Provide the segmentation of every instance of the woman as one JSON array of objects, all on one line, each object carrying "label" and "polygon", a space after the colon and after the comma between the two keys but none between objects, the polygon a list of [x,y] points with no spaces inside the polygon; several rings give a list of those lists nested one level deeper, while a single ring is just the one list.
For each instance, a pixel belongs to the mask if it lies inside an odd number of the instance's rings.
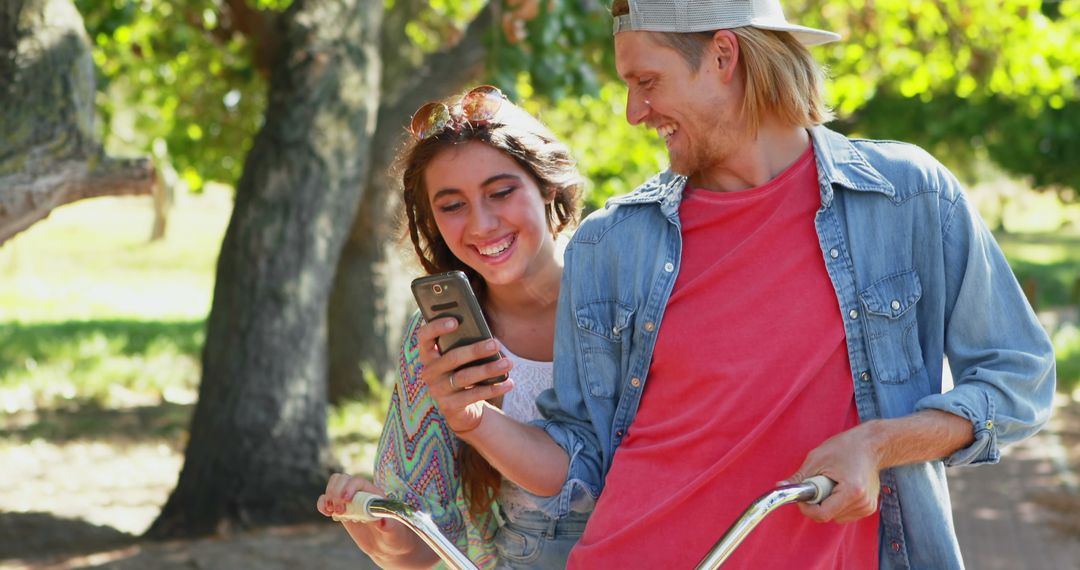
[{"label": "woman", "polygon": [[[587,513],[576,513],[554,521],[539,510],[536,497],[503,478],[477,452],[461,442],[439,414],[433,400],[458,389],[452,379],[487,378],[509,372],[511,379],[500,383],[495,402],[510,417],[524,422],[539,418],[534,398],[551,385],[554,322],[563,259],[555,237],[576,217],[581,179],[568,150],[542,123],[506,100],[495,87],[483,86],[472,90],[454,104],[430,103],[416,111],[411,128],[414,138],[399,156],[408,229],[415,252],[428,274],[459,270],[467,274],[498,342],[486,347],[479,343],[441,354],[436,339],[456,325],[451,318],[424,324],[417,313],[408,325],[400,357],[401,369],[379,447],[374,483],[344,474],[333,474],[316,507],[326,516],[344,512],[344,505],[359,489],[397,497],[431,514],[444,533],[482,568],[563,568],[570,549],[584,528]],[[376,523],[343,523],[356,544],[381,565],[398,568],[429,567],[438,560],[433,552],[401,524],[383,520]],[[501,351],[505,357],[495,362],[452,371],[455,358],[494,354]]]}]

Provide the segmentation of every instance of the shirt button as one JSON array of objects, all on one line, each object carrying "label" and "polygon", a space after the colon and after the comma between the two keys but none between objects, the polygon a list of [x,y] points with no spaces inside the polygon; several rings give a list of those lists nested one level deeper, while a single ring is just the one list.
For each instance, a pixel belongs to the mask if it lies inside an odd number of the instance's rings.
[{"label": "shirt button", "polygon": [[620,438],[621,438],[623,434],[623,430],[617,430],[615,433],[616,436]]},{"label": "shirt button", "polygon": [[654,323],[651,321],[647,321],[644,325],[644,329],[647,331],[653,331],[655,327]]},{"label": "shirt button", "polygon": [[882,486],[882,492],[887,495],[891,494],[892,490],[890,486],[886,485]]},{"label": "shirt button", "polygon": [[869,381],[871,378],[871,374],[867,371],[865,371],[861,373],[860,378],[862,381]]},{"label": "shirt button", "polygon": [[641,383],[639,378],[635,377],[630,382],[632,386],[636,388],[639,387]]},{"label": "shirt button", "polygon": [[854,320],[855,319],[857,319],[859,314],[857,310],[851,309],[848,314],[850,318]]},{"label": "shirt button", "polygon": [[893,300],[890,305],[893,310],[899,310],[901,306],[900,302],[897,300]]},{"label": "shirt button", "polygon": [[830,257],[834,259],[838,258],[839,254],[838,250],[836,248],[832,248],[829,252]]},{"label": "shirt button", "polygon": [[674,270],[674,266],[671,262],[667,262],[664,266],[664,270],[669,273],[673,271]]},{"label": "shirt button", "polygon": [[891,543],[891,549],[895,552],[899,552],[901,547],[899,543],[895,541]]},{"label": "shirt button", "polygon": [[986,429],[991,429],[995,426],[994,425],[992,420],[988,420],[985,425],[986,427]]}]

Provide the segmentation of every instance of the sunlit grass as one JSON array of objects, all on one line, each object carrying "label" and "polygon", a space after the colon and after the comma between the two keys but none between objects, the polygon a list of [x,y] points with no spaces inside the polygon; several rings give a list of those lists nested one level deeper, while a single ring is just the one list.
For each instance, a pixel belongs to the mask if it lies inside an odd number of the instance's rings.
[{"label": "sunlit grass", "polygon": [[[153,219],[150,198],[107,198],[78,202],[55,210],[50,217],[0,246],[0,415],[8,414],[0,428],[13,429],[12,422],[33,421],[30,429],[18,432],[50,439],[67,439],[78,435],[108,438],[109,426],[88,427],[87,421],[108,422],[120,432],[131,427],[104,410],[171,410],[170,429],[186,429],[187,416],[197,396],[206,319],[212,297],[215,262],[231,209],[230,190],[211,186],[203,195],[181,195],[170,216],[166,239],[150,243],[148,239]],[[353,472],[369,472],[387,403],[384,391],[371,402],[352,402],[331,409],[328,426],[337,456]]]},{"label": "sunlit grass", "polygon": [[71,321],[60,323],[0,324],[0,409],[9,413],[21,410],[56,407],[69,403],[90,403],[104,407],[120,407],[151,404],[165,401],[184,403],[194,401],[199,374],[199,357],[204,332],[202,321],[168,321],[152,322],[116,320],[112,321]]},{"label": "sunlit grass", "polygon": [[1006,234],[998,236],[998,240],[1018,279],[1028,290],[1034,289],[1035,296],[1033,302],[1037,309],[1080,304],[1080,230],[1070,229],[1048,234]]},{"label": "sunlit grass", "polygon": [[46,219],[0,246],[0,412],[89,405],[110,408],[151,405],[163,402],[190,403],[197,392],[204,324],[212,296],[214,266],[231,208],[230,190],[210,187],[204,195],[181,195],[171,212],[166,238],[152,243],[148,240],[154,216],[150,197],[101,198],[59,207]]},{"label": "sunlit grass", "polygon": [[389,391],[383,390],[371,401],[350,401],[331,408],[328,417],[328,431],[333,444],[335,455],[348,473],[370,475],[375,460],[376,444],[381,433],[388,403]]},{"label": "sunlit grass", "polygon": [[[231,208],[230,190],[210,187],[203,196],[181,195],[172,211],[166,240],[148,242],[153,219],[150,198],[106,198],[75,203],[55,210],[50,217],[0,246],[0,414],[86,405],[108,408],[151,406],[163,403],[190,404],[197,395],[205,320],[212,299],[214,267]],[[1022,283],[1035,282],[1037,308],[1075,304],[1080,273],[1080,231],[1068,224],[1068,230],[1051,233],[999,235],[999,240]],[[346,464],[371,465],[366,450],[376,438],[385,412],[385,395],[378,402],[346,404],[332,411],[328,425]],[[1057,331],[1060,375],[1064,378],[1080,365],[1080,342],[1068,331]],[[1042,208],[1048,200],[1036,198],[1032,203]]]},{"label": "sunlit grass", "polygon": [[144,320],[205,318],[210,306],[216,257],[231,208],[231,198],[227,189],[211,188],[202,196],[181,196],[171,213],[166,239],[155,242],[148,241],[153,220],[152,204],[149,197],[99,198],[56,208],[51,216],[0,246],[0,322],[31,322],[126,318]]},{"label": "sunlit grass", "polygon": [[1054,349],[1057,362],[1058,388],[1060,392],[1070,393],[1080,388],[1080,329],[1080,325],[1072,324],[1061,327],[1053,336]]}]

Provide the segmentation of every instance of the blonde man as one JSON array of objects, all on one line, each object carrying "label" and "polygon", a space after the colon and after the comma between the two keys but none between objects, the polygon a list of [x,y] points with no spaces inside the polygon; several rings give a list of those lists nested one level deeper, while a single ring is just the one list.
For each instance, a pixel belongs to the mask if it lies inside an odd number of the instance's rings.
[{"label": "blonde man", "polygon": [[[837,40],[837,34],[788,23],[777,0],[619,0],[613,5],[617,70],[629,88],[626,120],[655,129],[667,145],[671,168],[582,222],[567,250],[557,317],[554,390],[537,400],[549,421],[536,427],[514,424],[481,401],[505,389],[477,387],[439,404],[451,425],[513,480],[550,499],[555,514],[599,498],[588,528],[569,559],[570,568],[692,568],[744,506],[782,480],[797,481],[822,473],[837,482],[833,495],[820,505],[777,511],[746,540],[724,568],[900,569],[963,568],[951,521],[944,466],[997,462],[1000,447],[1034,434],[1048,419],[1055,380],[1053,350],[996,244],[950,173],[924,151],[902,143],[848,139],[820,125],[831,118],[821,99],[821,70],[805,46]],[[947,355],[956,387],[942,394],[942,365]]]}]

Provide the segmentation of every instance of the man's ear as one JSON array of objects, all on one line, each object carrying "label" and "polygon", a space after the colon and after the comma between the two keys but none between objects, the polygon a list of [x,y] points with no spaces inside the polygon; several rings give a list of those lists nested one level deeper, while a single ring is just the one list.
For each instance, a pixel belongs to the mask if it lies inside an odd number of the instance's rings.
[{"label": "man's ear", "polygon": [[734,76],[740,54],[737,36],[731,30],[718,30],[714,34],[708,50],[711,63],[720,74],[723,81],[729,82]]}]

